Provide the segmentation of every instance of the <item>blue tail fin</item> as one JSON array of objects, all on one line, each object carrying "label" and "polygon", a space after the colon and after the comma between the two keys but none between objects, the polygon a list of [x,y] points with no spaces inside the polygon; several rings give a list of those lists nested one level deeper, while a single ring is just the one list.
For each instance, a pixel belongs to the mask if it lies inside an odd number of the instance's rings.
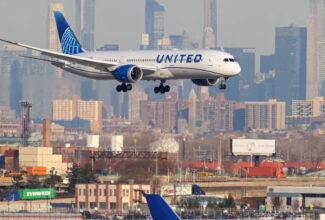
[{"label": "blue tail fin", "polygon": [[163,199],[160,195],[152,194],[145,194],[145,195],[153,220],[180,220],[180,219],[171,208]]},{"label": "blue tail fin", "polygon": [[83,53],[84,52],[81,46],[73,32],[66,21],[63,15],[60,11],[54,11],[54,16],[56,21],[58,32],[59,37],[60,39],[62,51],[64,54],[68,54],[72,55],[74,54]]}]

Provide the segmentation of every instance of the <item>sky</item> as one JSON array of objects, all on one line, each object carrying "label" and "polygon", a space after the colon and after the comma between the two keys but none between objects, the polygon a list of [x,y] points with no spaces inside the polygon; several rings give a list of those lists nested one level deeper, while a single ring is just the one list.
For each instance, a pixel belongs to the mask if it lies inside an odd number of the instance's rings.
[{"label": "sky", "polygon": [[[274,52],[274,47],[275,27],[294,25],[305,27],[308,15],[308,0],[218,0],[218,46],[227,47],[245,47],[256,48],[257,54],[270,54]],[[40,47],[46,47],[46,27],[48,8],[49,2],[59,2],[64,4],[65,10],[65,15],[71,27],[74,27],[75,21],[75,13],[74,0],[0,0],[0,38],[3,38]],[[144,10],[145,0],[96,0],[95,48],[98,48],[104,44],[120,44],[120,49],[127,50],[137,50],[141,41],[141,35],[145,29],[145,21]],[[181,34],[184,30],[188,32],[194,42],[202,43],[204,14],[203,11],[203,0],[159,0],[160,3],[165,6],[165,29],[166,35],[175,34]],[[4,45],[0,43],[0,48]]]}]

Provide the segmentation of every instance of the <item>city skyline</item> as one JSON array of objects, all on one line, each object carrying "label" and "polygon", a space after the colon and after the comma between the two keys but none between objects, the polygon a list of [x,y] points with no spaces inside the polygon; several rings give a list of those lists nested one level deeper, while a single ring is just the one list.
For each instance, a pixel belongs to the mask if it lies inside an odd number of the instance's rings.
[{"label": "city skyline", "polygon": [[[276,0],[271,3],[266,1],[248,0],[244,2],[228,1],[218,1],[218,46],[231,47],[256,47],[257,53],[266,54],[274,52],[274,30],[276,26],[288,26],[293,23],[299,26],[306,26],[308,13],[308,1],[298,1],[289,0],[285,2]],[[98,48],[104,44],[109,43],[117,43],[121,45],[121,49],[138,49],[141,42],[141,34],[145,32],[145,13],[144,0],[140,0],[136,2],[128,0],[109,2],[97,0],[96,3],[95,44],[95,48]],[[48,4],[55,1],[48,0],[44,1],[37,0],[32,2],[31,1],[21,2],[4,0],[0,2],[0,27],[2,31],[1,37],[22,41],[39,46],[45,46],[46,38],[44,35],[46,26],[43,20],[47,15]],[[186,30],[194,41],[199,42],[202,46],[202,42],[204,19],[204,3],[192,0],[186,0],[187,10],[179,16],[179,8],[184,4],[185,0],[181,0],[174,2],[169,0],[164,2],[159,1],[165,8],[165,31],[166,35],[175,34],[181,34],[182,30]],[[69,1],[65,0],[60,2],[64,4],[67,19],[71,22],[71,26],[75,27],[75,1]],[[139,16],[134,19],[134,16],[129,16],[119,13],[122,7],[126,15],[128,11],[138,11]],[[24,40],[17,37],[24,31]],[[107,14],[107,8],[112,9]],[[34,16],[30,16],[32,10]],[[128,7],[124,7],[127,2]],[[280,3],[282,7],[277,7]],[[18,3],[21,7],[17,8]]]}]

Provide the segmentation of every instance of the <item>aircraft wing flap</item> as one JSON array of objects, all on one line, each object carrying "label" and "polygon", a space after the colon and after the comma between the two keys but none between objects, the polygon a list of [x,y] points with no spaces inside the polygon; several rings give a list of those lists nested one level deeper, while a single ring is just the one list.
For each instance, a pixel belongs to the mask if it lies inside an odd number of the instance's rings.
[{"label": "aircraft wing flap", "polygon": [[61,60],[79,64],[87,66],[89,66],[103,70],[109,71],[109,68],[119,66],[119,63],[116,63],[99,60],[78,56],[65,54],[48,50],[31,46],[6,40],[2,39],[0,39],[0,41],[22,47],[36,51],[37,51],[46,56],[59,59]]}]

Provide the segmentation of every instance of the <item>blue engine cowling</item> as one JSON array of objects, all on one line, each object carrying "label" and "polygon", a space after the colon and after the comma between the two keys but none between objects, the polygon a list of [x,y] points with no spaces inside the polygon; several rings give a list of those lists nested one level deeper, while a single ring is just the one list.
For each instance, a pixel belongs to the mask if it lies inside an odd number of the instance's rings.
[{"label": "blue engine cowling", "polygon": [[137,82],[141,80],[143,76],[143,72],[142,69],[135,65],[125,65],[118,67],[113,73],[113,75],[118,81],[126,83],[133,83]]},{"label": "blue engine cowling", "polygon": [[218,79],[192,79],[192,82],[197,85],[202,86],[213,86],[217,84],[218,83]]}]

